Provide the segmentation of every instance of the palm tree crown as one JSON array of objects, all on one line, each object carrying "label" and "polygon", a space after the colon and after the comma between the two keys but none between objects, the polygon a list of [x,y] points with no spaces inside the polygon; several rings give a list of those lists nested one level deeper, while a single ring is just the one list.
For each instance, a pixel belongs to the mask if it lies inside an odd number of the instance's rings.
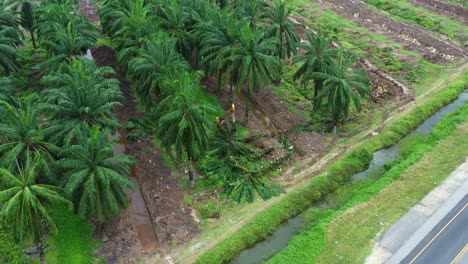
[{"label": "palm tree crown", "polygon": [[121,97],[121,93],[118,80],[111,78],[106,78],[115,73],[110,67],[99,67],[92,61],[83,58],[81,59],[74,59],[71,65],[65,65],[63,73],[53,73],[43,78],[42,83],[50,88],[42,92],[45,99],[44,108],[52,113],[53,119],[51,122],[49,132],[53,141],[68,144],[73,143],[79,130],[84,131],[96,124],[106,128],[114,129],[120,126],[112,112],[113,108],[121,103],[116,101]]},{"label": "palm tree crown", "polygon": [[314,78],[324,81],[324,86],[318,95],[318,100],[321,101],[326,99],[326,106],[331,112],[335,125],[339,125],[342,120],[348,117],[350,105],[351,101],[358,111],[362,110],[359,96],[364,97],[370,95],[369,81],[363,69],[356,69],[351,72],[350,70],[352,65],[357,59],[348,53],[340,52],[336,60],[334,60],[327,66],[326,73],[315,73]]},{"label": "palm tree crown", "polygon": [[80,144],[67,147],[59,154],[64,158],[58,161],[59,165],[65,170],[64,181],[64,187],[65,191],[72,199],[80,216],[84,218],[96,217],[101,224],[118,213],[127,206],[128,202],[127,197],[124,191],[126,188],[130,189],[134,189],[133,183],[126,177],[130,175],[130,166],[134,165],[134,160],[127,156],[122,155],[118,156],[113,156],[113,143],[107,141],[109,133],[107,130],[100,130],[99,126],[94,126],[91,130],[79,134],[78,137]]},{"label": "palm tree crown", "polygon": [[290,10],[287,9],[284,2],[277,0],[273,8],[269,8],[265,19],[265,23],[269,24],[266,31],[265,38],[271,38],[273,37],[277,39],[277,53],[279,58],[282,59],[288,58],[296,54],[297,45],[300,41],[300,38],[295,31],[294,28],[301,25],[289,20]]},{"label": "palm tree crown", "polygon": [[326,66],[336,55],[339,49],[335,48],[332,48],[332,39],[327,37],[323,30],[319,29],[317,33],[311,32],[306,32],[308,42],[298,44],[299,47],[305,50],[305,54],[298,56],[293,59],[293,63],[303,63],[298,69],[294,75],[294,79],[301,79],[301,84],[305,87],[312,80],[314,80],[314,106],[318,107],[321,103],[316,99],[323,86],[323,80],[314,79],[314,74],[326,72]]},{"label": "palm tree crown", "polygon": [[145,45],[144,48],[140,49],[137,56],[130,61],[128,66],[129,70],[129,75],[137,82],[136,91],[138,97],[146,107],[149,110],[153,104],[154,92],[160,93],[163,83],[169,80],[176,79],[184,72],[189,70],[189,66],[180,54],[176,52],[176,39],[170,37],[161,31],[150,39],[145,41]]},{"label": "palm tree crown", "polygon": [[37,163],[40,163],[43,169],[49,172],[50,163],[58,152],[58,147],[50,143],[45,140],[45,134],[47,131],[40,122],[39,116],[41,114],[39,106],[34,94],[14,103],[4,101],[0,101],[0,161],[0,165],[10,169],[14,169],[17,163],[23,164],[26,160],[26,154],[30,155],[34,158],[38,158]]}]

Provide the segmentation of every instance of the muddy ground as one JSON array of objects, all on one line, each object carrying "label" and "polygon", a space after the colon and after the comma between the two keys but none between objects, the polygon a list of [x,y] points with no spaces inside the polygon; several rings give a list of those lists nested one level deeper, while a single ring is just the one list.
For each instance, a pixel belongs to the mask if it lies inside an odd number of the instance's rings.
[{"label": "muddy ground", "polygon": [[317,3],[321,8],[333,11],[342,17],[362,27],[368,28],[371,32],[382,35],[402,45],[406,49],[421,54],[427,60],[434,63],[444,63],[453,61],[457,59],[466,59],[468,52],[467,48],[462,48],[439,37],[434,36],[423,29],[408,24],[403,22],[398,22],[382,15],[375,11],[368,9],[363,2],[356,0],[330,0],[326,1],[316,0],[311,1]]},{"label": "muddy ground", "polygon": [[410,1],[413,5],[421,7],[426,9],[430,11],[446,17],[456,20],[465,25],[468,25],[468,9],[466,9],[461,6],[441,1],[437,0],[414,0]]}]

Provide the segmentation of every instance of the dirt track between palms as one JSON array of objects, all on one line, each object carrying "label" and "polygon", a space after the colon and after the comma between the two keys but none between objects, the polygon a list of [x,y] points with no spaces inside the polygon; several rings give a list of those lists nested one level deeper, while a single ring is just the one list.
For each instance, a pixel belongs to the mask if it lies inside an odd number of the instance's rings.
[{"label": "dirt track between palms", "polygon": [[330,10],[360,26],[368,29],[374,33],[383,35],[392,40],[403,45],[405,49],[421,54],[425,59],[434,63],[443,63],[452,61],[458,59],[467,59],[468,50],[433,36],[423,29],[417,27],[403,22],[395,21],[376,12],[367,8],[365,4],[360,1],[354,0],[330,0],[326,1],[312,0],[324,9]]},{"label": "dirt track between palms", "polygon": [[458,21],[464,25],[468,25],[468,9],[463,8],[463,7],[458,5],[452,4],[438,0],[413,0],[410,1],[413,5],[421,7],[426,9],[430,11],[444,16]]}]

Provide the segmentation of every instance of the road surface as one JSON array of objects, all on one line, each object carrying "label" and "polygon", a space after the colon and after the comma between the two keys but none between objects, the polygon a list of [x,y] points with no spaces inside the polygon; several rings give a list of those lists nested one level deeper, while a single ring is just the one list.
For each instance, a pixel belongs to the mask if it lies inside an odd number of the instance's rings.
[{"label": "road surface", "polygon": [[468,264],[468,194],[435,226],[435,227],[410,253],[401,263],[404,264],[461,264]]}]

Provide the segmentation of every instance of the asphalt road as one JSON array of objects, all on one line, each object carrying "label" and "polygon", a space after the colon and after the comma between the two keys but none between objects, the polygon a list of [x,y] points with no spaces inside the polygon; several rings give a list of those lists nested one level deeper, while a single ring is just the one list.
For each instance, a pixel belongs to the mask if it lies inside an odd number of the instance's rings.
[{"label": "asphalt road", "polygon": [[468,195],[464,195],[466,196],[460,201],[410,253],[401,263],[406,264],[468,264]]}]

